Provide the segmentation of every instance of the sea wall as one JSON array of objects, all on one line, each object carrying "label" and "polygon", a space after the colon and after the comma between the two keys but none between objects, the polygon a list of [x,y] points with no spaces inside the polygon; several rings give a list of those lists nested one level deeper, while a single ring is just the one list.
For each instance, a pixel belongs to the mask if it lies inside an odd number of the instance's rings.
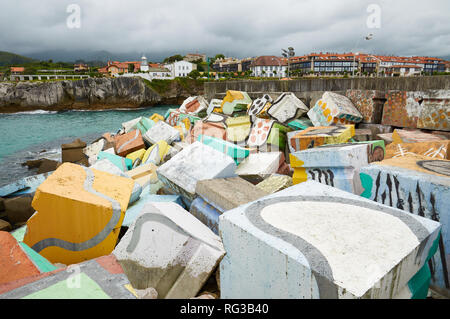
[{"label": "sea wall", "polygon": [[29,82],[12,83],[8,82],[0,83],[0,113],[18,112],[36,110],[56,110],[87,109],[91,110],[102,109],[127,108],[135,108],[160,104],[178,104],[191,95],[203,94],[203,83],[186,83],[178,81],[168,81],[164,85],[164,91],[152,89],[153,84],[138,78],[123,78],[93,78],[76,81]]},{"label": "sea wall", "polygon": [[361,90],[370,90],[387,91],[391,90],[412,91],[418,91],[440,89],[450,89],[450,76],[428,76],[424,77],[400,77],[378,78],[362,78],[334,79],[312,78],[286,81],[274,80],[261,81],[251,80],[239,81],[209,82],[205,83],[205,94],[208,99],[216,98],[222,98],[227,90],[234,90],[245,91],[252,97],[259,96],[263,93],[270,93],[293,92],[300,98],[309,99],[308,92],[315,92],[332,91],[336,92],[345,91],[350,89]]}]

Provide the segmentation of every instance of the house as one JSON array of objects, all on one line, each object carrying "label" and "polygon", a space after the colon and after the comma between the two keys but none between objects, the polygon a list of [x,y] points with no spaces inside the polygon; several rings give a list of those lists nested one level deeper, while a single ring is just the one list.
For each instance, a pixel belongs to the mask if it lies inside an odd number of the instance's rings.
[{"label": "house", "polygon": [[176,62],[169,64],[165,64],[164,67],[170,70],[172,77],[184,77],[188,76],[189,73],[197,69],[197,65],[186,61],[176,61]]},{"label": "house", "polygon": [[79,64],[74,64],[74,72],[84,72],[89,70],[89,69],[88,65],[81,63]]},{"label": "house", "polygon": [[287,60],[274,56],[261,56],[256,58],[251,65],[251,69],[253,76],[260,77],[272,77],[276,78],[280,77],[284,78],[287,74],[287,64],[288,66]]},{"label": "house", "polygon": [[422,71],[423,71],[423,67],[416,65],[396,65],[389,67],[386,71],[386,75],[395,76],[410,76],[421,75]]},{"label": "house", "polygon": [[11,75],[20,75],[24,73],[25,72],[25,68],[23,67],[11,67],[10,70]]},{"label": "house", "polygon": [[203,62],[206,62],[206,54],[192,54],[190,53],[185,56],[183,60],[189,62],[194,62],[200,60]]},{"label": "house", "polygon": [[134,65],[134,62],[126,62],[112,61],[108,61],[107,66],[104,67],[99,69],[98,72],[105,75],[116,76],[120,74],[125,74],[129,72],[130,65]]}]

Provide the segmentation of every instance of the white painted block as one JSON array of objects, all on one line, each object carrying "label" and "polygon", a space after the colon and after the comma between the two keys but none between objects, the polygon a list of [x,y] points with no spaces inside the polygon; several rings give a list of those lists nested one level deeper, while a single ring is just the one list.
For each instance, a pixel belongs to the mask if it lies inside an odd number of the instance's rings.
[{"label": "white painted block", "polygon": [[145,205],[137,219],[132,223],[127,232],[116,247],[113,253],[123,268],[133,287],[138,289],[155,288],[159,297],[168,299],[177,298],[181,299],[195,297],[225,254],[220,238],[188,212],[175,203],[159,203],[153,202]]},{"label": "white painted block", "polygon": [[155,125],[146,132],[143,137],[145,141],[151,144],[155,144],[160,141],[164,141],[170,145],[171,143],[180,139],[180,135],[179,131],[163,121],[158,121]]},{"label": "white painted block", "polygon": [[162,165],[157,170],[158,178],[179,194],[183,195],[192,201],[195,196],[195,188],[198,181],[219,178],[235,177],[236,164],[232,158],[210,147],[199,142],[195,142],[185,148],[168,161]]},{"label": "white painted block", "polygon": [[140,117],[135,119],[122,123],[122,127],[125,133],[128,133],[136,129],[137,129],[137,124],[141,121],[142,117]]},{"label": "white painted block", "polygon": [[294,93],[290,92],[286,92],[281,95],[268,110],[268,114],[273,118],[282,123],[287,123],[300,117],[307,113],[309,109],[301,100],[296,97]]},{"label": "white painted block", "polygon": [[319,183],[312,181],[294,186],[224,213],[220,218],[219,229],[226,252],[220,267],[221,298],[246,298],[259,299],[288,298],[297,299],[392,298],[400,293],[411,279],[425,264],[431,247],[435,244],[441,227],[439,223],[407,213]]},{"label": "white painted block", "polygon": [[261,152],[251,154],[237,167],[236,174],[249,181],[254,182],[260,182],[264,179],[277,172],[280,166],[280,162],[282,157],[282,152]]}]

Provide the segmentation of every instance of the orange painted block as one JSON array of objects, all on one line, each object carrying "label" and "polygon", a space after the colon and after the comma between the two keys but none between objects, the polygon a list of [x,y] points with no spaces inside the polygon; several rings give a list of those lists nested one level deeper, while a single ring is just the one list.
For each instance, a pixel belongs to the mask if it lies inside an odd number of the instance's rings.
[{"label": "orange painted block", "polygon": [[307,149],[316,147],[327,144],[336,144],[345,143],[349,141],[355,134],[355,125],[335,125],[337,126],[317,127],[312,127],[302,131],[300,131],[295,134],[291,135],[289,141],[291,150],[296,151],[306,150]]},{"label": "orange painted block", "polygon": [[127,155],[132,153],[138,150],[145,148],[144,141],[140,130],[135,130],[128,133],[121,135],[119,135],[114,138],[115,144],[114,149],[116,154],[122,157],[126,157]]},{"label": "orange painted block", "polygon": [[0,285],[6,283],[37,275],[41,274],[40,270],[37,267],[28,257],[28,256],[22,249],[14,237],[9,232],[0,232]]},{"label": "orange painted block", "polygon": [[434,134],[426,133],[423,132],[419,130],[407,130],[395,129],[392,136],[394,144],[409,143],[429,142],[434,141],[440,141],[445,140],[445,138]]},{"label": "orange painted block", "polygon": [[403,157],[409,155],[420,155],[432,158],[443,160],[450,160],[450,155],[449,150],[450,144],[450,140],[446,140],[442,141],[427,142],[417,143],[411,143],[391,144],[386,147],[386,159],[392,158]]},{"label": "orange painted block", "polygon": [[60,263],[68,265],[110,254],[116,245],[121,225],[127,208],[134,184],[133,180],[73,164],[64,163],[38,187],[32,205],[37,212],[27,221],[27,232],[24,238],[26,244],[53,263]]}]

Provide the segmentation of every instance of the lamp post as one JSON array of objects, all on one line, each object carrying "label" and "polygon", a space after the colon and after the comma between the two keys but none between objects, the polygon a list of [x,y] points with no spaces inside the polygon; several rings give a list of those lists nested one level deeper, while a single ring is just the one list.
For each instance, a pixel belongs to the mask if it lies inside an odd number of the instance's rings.
[{"label": "lamp post", "polygon": [[290,47],[289,46],[288,50],[282,49],[283,53],[282,52],[282,56],[288,59],[288,79],[290,76],[290,58],[295,56],[294,48]]}]

